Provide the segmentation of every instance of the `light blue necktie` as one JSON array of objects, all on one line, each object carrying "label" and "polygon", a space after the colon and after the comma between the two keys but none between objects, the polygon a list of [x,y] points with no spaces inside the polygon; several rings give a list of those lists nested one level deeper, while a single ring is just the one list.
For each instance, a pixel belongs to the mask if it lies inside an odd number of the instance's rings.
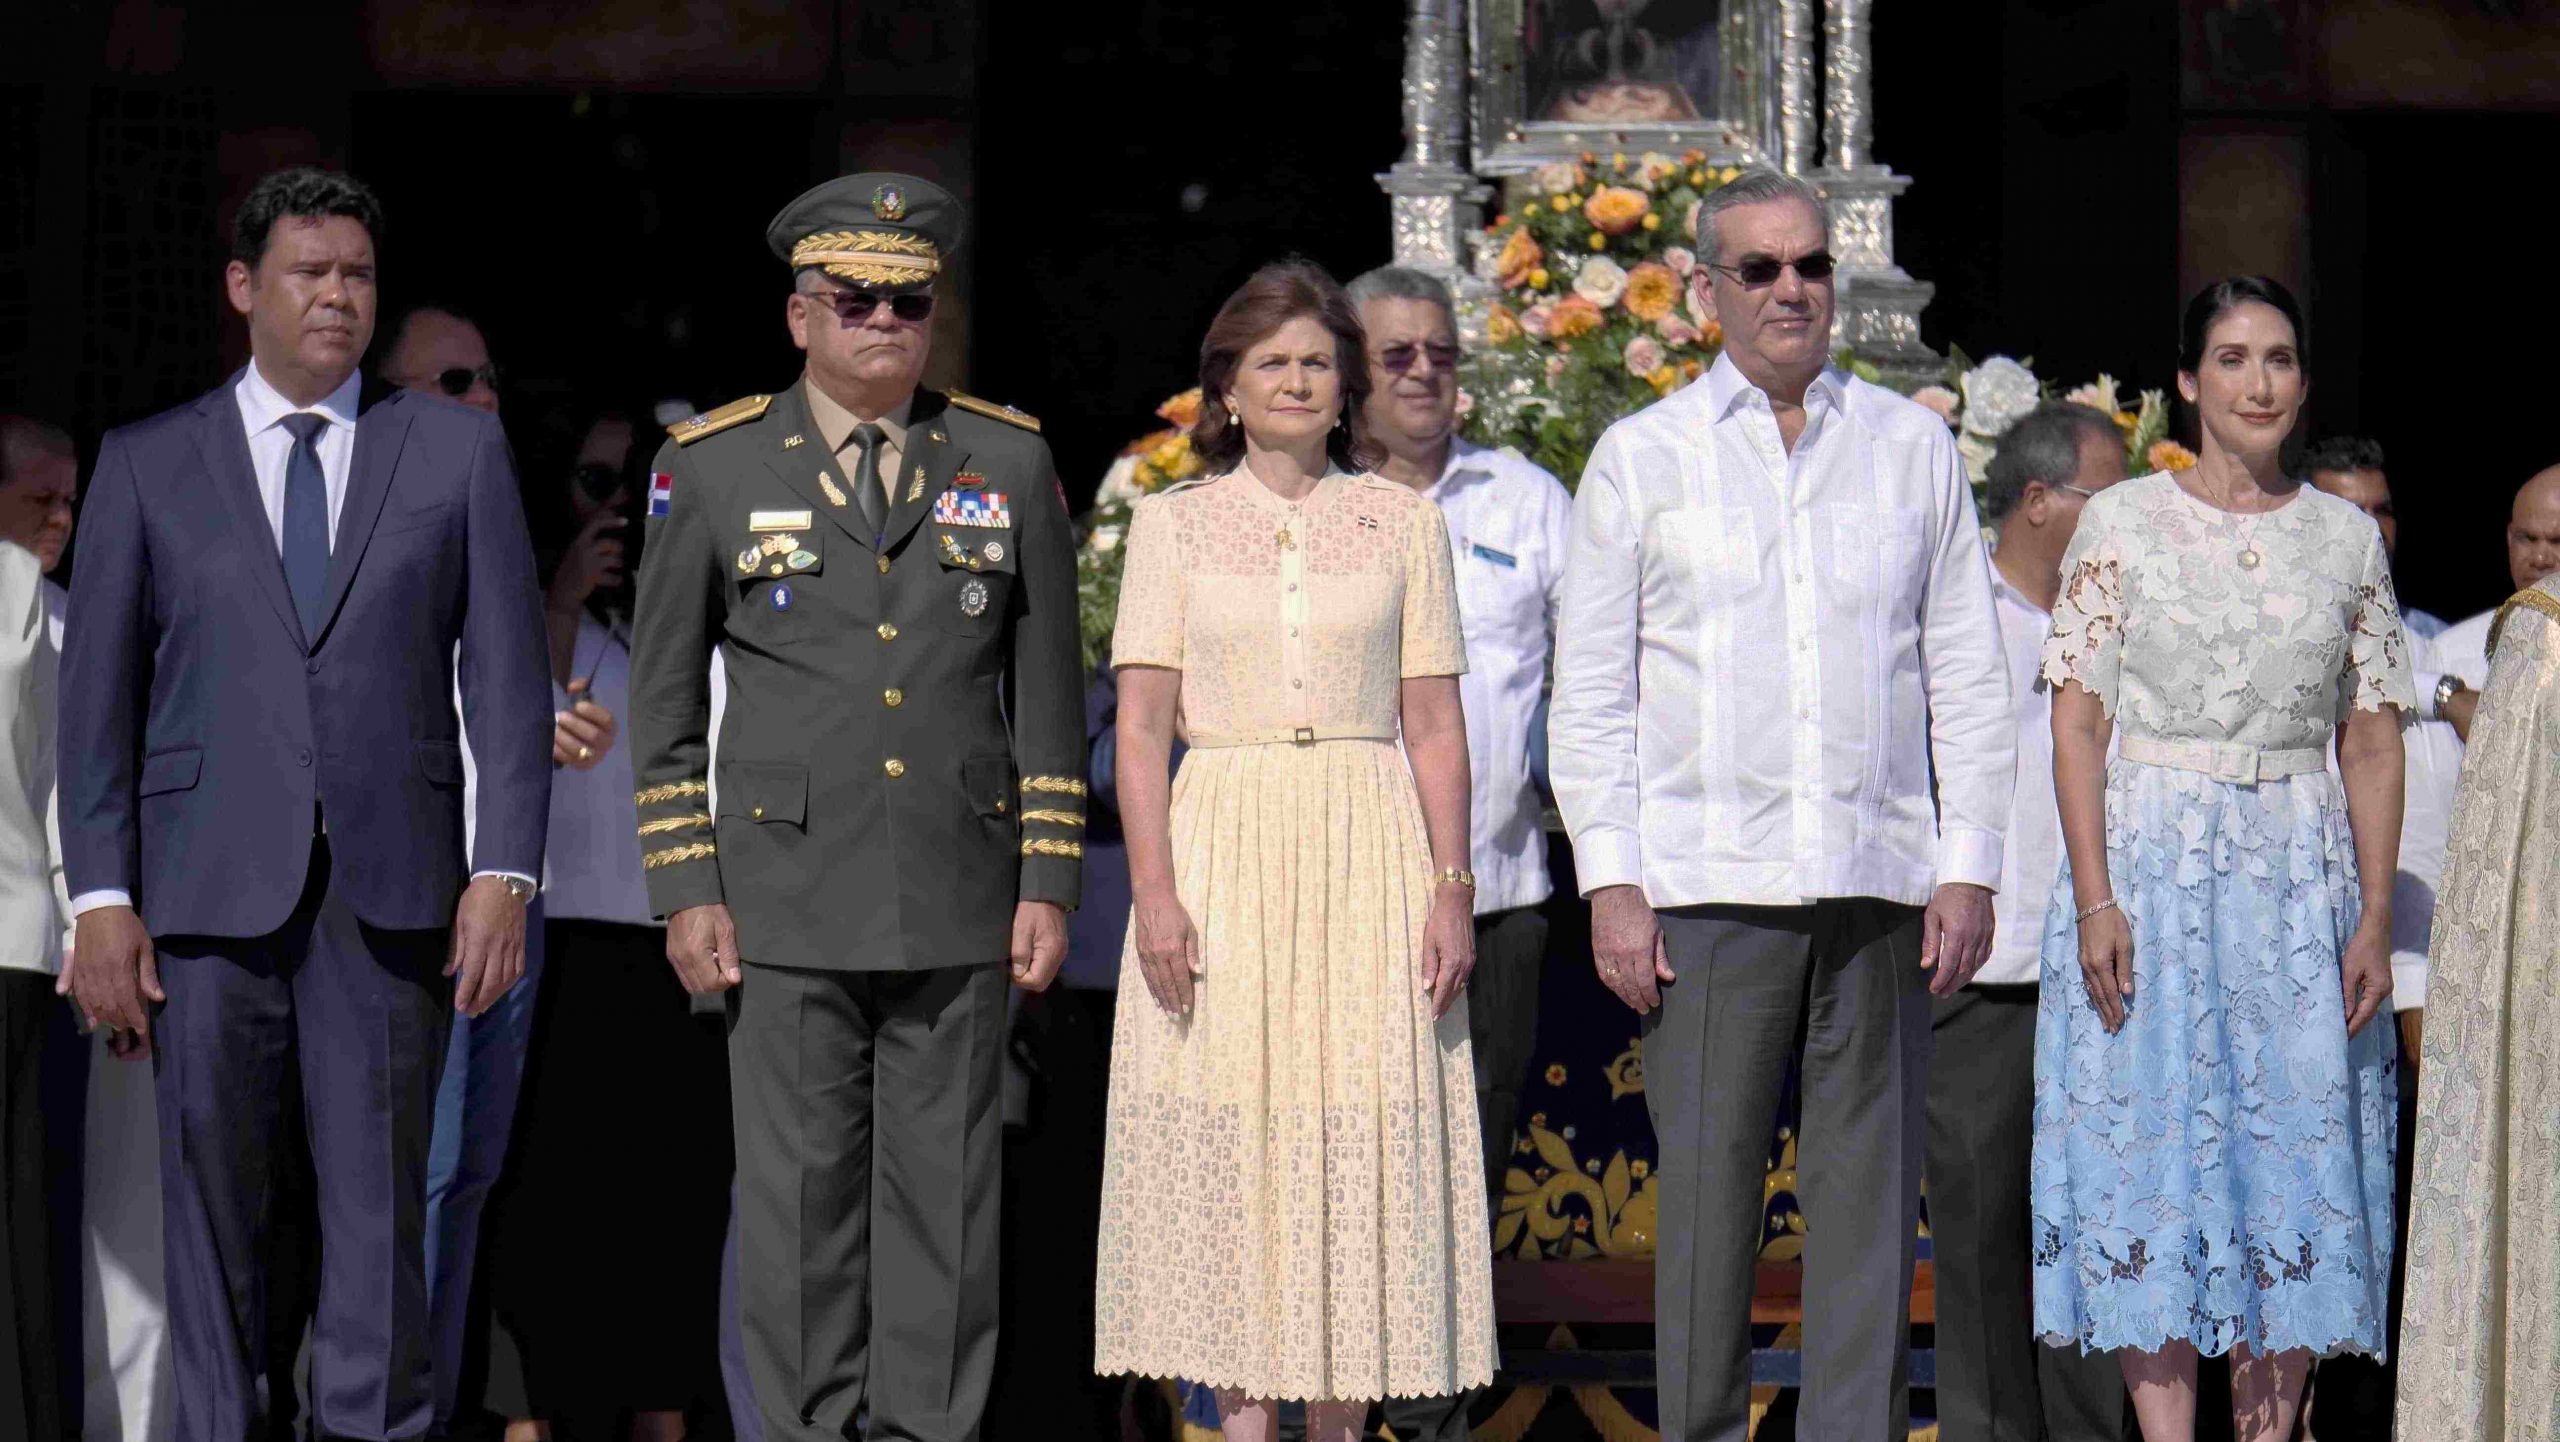
[{"label": "light blue necktie", "polygon": [[280,423],[295,438],[286,469],[282,535],[282,560],[291,593],[301,620],[306,641],[316,642],[330,562],[326,481],[315,441],[329,419],[313,412],[285,416]]}]

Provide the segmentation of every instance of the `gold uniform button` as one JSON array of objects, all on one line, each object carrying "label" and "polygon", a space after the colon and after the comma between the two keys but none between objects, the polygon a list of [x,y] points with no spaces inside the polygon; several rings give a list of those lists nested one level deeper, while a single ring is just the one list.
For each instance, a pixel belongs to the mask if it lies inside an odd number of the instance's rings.
[{"label": "gold uniform button", "polygon": [[877,634],[883,642],[895,640],[899,632],[894,624],[883,622],[877,628]]},{"label": "gold uniform button", "polygon": [[887,706],[893,708],[901,706],[903,702],[903,691],[898,688],[888,688],[884,693],[884,701]]},{"label": "gold uniform button", "polygon": [[887,759],[884,763],[884,772],[891,779],[902,777],[906,769],[903,761],[895,757]]},{"label": "gold uniform button", "polygon": [[1008,804],[1004,799],[1000,798],[995,803],[995,809],[998,814],[1005,814],[1008,809]]},{"label": "gold uniform button", "polygon": [[752,819],[759,820],[763,819],[766,809],[759,805],[752,808],[750,814]]},{"label": "gold uniform button", "polygon": [[891,568],[890,558],[881,555],[876,562],[878,571],[882,574],[888,573]]}]

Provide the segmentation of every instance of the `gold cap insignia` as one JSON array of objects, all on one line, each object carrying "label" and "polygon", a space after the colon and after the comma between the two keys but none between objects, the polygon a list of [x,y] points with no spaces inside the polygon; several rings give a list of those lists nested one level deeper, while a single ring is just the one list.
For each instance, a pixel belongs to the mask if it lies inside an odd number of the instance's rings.
[{"label": "gold cap insignia", "polygon": [[885,222],[896,222],[902,220],[907,212],[907,199],[903,190],[894,184],[883,184],[875,190],[872,200],[872,209],[876,218]]}]

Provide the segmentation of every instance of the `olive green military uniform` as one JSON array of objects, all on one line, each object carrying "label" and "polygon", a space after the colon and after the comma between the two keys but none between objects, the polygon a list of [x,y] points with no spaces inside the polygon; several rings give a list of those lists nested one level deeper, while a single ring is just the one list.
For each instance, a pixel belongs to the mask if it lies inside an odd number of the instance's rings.
[{"label": "olive green military uniform", "polygon": [[[758,1400],[772,1440],[847,1436],[867,1403],[871,1438],[974,1438],[996,1345],[1000,1055],[1016,901],[1076,902],[1084,811],[1082,700],[1071,529],[1047,448],[1030,417],[966,397],[916,392],[878,534],[852,497],[855,448],[836,455],[813,421],[803,382],[678,424],[655,464],[635,630],[631,718],[646,879],[656,913],[724,902],[733,914],[745,979],[730,999],[731,1067],[738,1153],[743,1329]],[[728,682],[714,771],[707,672],[716,650]],[[852,177],[843,188],[940,194],[904,177]],[[823,186],[777,220],[830,200]]]}]

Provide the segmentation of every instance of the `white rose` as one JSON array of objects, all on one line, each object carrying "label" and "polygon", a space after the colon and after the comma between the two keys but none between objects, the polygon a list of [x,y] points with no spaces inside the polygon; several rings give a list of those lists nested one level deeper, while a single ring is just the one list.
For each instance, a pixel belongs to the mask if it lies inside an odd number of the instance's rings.
[{"label": "white rose", "polygon": [[1087,548],[1097,555],[1107,555],[1115,551],[1122,538],[1123,528],[1117,524],[1104,524],[1096,527],[1087,540]]},{"label": "white rose", "polygon": [[2036,378],[2025,366],[2006,356],[1991,356],[1960,379],[1964,402],[1962,429],[1968,434],[1992,440],[2000,437],[2041,403],[2041,391]]},{"label": "white rose", "polygon": [[1697,263],[1693,252],[1685,247],[1672,246],[1665,249],[1660,258],[1675,274],[1685,279],[1694,271]]},{"label": "white rose", "polygon": [[1134,478],[1138,457],[1133,454],[1122,456],[1115,460],[1097,489],[1096,505],[1133,502],[1140,494]]},{"label": "white rose", "polygon": [[1532,189],[1543,195],[1550,196],[1577,192],[1584,184],[1584,173],[1579,165],[1570,161],[1560,161],[1541,166],[1532,175]]},{"label": "white rose", "polygon": [[1997,449],[1991,440],[1972,434],[1969,430],[1958,435],[1956,446],[1972,485],[1979,486],[1987,481],[1987,468]]},{"label": "white rose", "polygon": [[1626,270],[1606,255],[1596,255],[1585,260],[1575,275],[1574,288],[1576,293],[1604,310],[1614,306],[1624,293],[1628,279]]}]

